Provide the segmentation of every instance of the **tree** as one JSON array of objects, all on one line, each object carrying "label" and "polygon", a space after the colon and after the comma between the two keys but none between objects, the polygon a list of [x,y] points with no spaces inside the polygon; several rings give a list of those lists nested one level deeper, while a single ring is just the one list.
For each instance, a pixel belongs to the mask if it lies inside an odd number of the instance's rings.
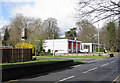
[{"label": "tree", "polygon": [[1,31],[0,33],[0,40],[2,40]]},{"label": "tree", "polygon": [[[34,44],[34,41],[37,40],[42,40],[40,39],[44,40],[43,39],[51,38],[55,37],[53,38],[58,38],[59,34],[58,36],[60,30],[59,29],[57,26],[57,20],[53,18],[49,18],[43,22],[42,21],[40,18],[27,17],[22,15],[23,14],[17,14],[16,16],[10,19],[10,23],[7,27],[10,29],[8,30],[9,36],[9,45],[14,46],[19,42],[23,42],[21,40],[21,33],[23,28],[27,29],[27,39],[24,41],[27,42]],[[6,27],[5,25],[2,29],[3,29],[3,32]],[[39,48],[40,45],[37,44]]]},{"label": "tree", "polygon": [[80,6],[76,9],[78,10],[77,14],[79,19],[80,17],[81,21],[83,19],[89,18],[90,20],[90,17],[92,22],[93,20],[93,23],[106,19],[112,17],[112,20],[114,17],[114,20],[119,20],[120,16],[119,18],[120,12],[120,8],[119,10],[120,6],[120,1],[118,0],[114,1],[116,0],[112,1],[114,0],[79,0],[78,6]]},{"label": "tree", "polygon": [[23,15],[19,14],[18,13],[15,17],[11,18],[11,21],[9,25],[9,29],[10,39],[10,45],[14,46],[19,42],[21,42],[21,32],[22,28],[28,28],[31,21],[31,18],[25,17]]},{"label": "tree", "polygon": [[100,36],[99,34],[100,43],[103,43],[106,49],[109,50],[109,34],[106,28],[106,26],[102,27],[99,31]]},{"label": "tree", "polygon": [[31,23],[29,24],[29,28],[27,28],[28,30],[28,37],[27,41],[31,41],[31,42],[35,40],[38,40],[45,39],[45,34],[46,36],[45,31],[43,25],[43,24],[42,20],[38,18],[36,19],[33,18]]},{"label": "tree", "polygon": [[67,39],[71,39],[74,40],[76,38],[77,34],[76,32],[77,28],[73,28],[71,29],[69,30],[71,31],[67,31],[65,32],[65,36]]},{"label": "tree", "polygon": [[113,22],[109,22],[111,23],[108,23],[106,28],[108,32],[109,36],[109,48],[112,50],[110,51],[115,50],[116,50],[115,44],[116,42],[115,43],[116,39],[116,30],[115,23]]},{"label": "tree", "polygon": [[38,54],[42,53],[43,49],[43,40],[42,39],[38,41],[36,41],[37,46],[36,44],[36,51],[37,53],[35,54],[40,55]]},{"label": "tree", "polygon": [[9,44],[9,37],[8,28],[6,28],[5,31],[4,37],[2,43],[4,46],[8,46]]},{"label": "tree", "polygon": [[58,26],[57,25],[57,20],[53,18],[48,18],[48,19],[44,21],[43,26],[45,31],[46,37],[46,38],[50,39],[54,38],[52,39],[57,38],[59,37],[59,32],[60,30]]},{"label": "tree", "polygon": [[0,34],[0,46],[2,46],[2,40],[1,31]]},{"label": "tree", "polygon": [[[112,17],[112,21],[114,21],[118,22],[118,33],[119,35],[120,33],[120,1],[118,0],[79,0],[78,4],[77,13],[77,18],[80,20],[87,19],[87,18],[94,23],[105,20],[106,19],[111,19]],[[118,48],[120,48],[120,36],[118,35],[118,41],[117,39],[118,44]]]},{"label": "tree", "polygon": [[17,42],[21,42],[21,32],[22,28],[26,28],[27,30],[27,34],[28,36],[26,42],[29,42],[33,40],[31,39],[37,40],[41,38],[43,39],[44,37],[44,32],[41,19],[37,18],[37,19],[30,17],[26,17],[20,14],[18,14],[13,18],[12,18],[10,23],[9,26],[10,30],[9,28],[10,38],[10,42],[11,40],[10,45],[14,46],[14,44],[15,46]]},{"label": "tree", "polygon": [[114,22],[110,22],[108,23],[103,27],[100,29],[100,42],[102,42],[105,46],[107,50],[116,51],[118,48],[119,50],[118,45],[118,35],[117,37],[118,33],[118,29],[117,24],[116,26]]},{"label": "tree", "polygon": [[97,30],[95,26],[91,24],[88,20],[83,20],[81,21],[76,23],[77,27],[78,25],[79,30],[77,36],[77,38],[83,42],[96,42],[97,34]]}]

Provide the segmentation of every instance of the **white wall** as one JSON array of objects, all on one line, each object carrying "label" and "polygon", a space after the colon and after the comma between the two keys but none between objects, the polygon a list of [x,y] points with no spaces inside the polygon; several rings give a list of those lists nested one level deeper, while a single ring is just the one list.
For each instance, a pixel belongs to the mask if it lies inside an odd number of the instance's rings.
[{"label": "white wall", "polygon": [[55,53],[68,53],[68,39],[57,39],[51,40],[53,39],[50,40],[46,40],[44,41],[44,45],[43,46],[46,52],[49,50],[47,49],[51,49],[51,53],[54,49],[54,51],[57,50],[59,51]]}]

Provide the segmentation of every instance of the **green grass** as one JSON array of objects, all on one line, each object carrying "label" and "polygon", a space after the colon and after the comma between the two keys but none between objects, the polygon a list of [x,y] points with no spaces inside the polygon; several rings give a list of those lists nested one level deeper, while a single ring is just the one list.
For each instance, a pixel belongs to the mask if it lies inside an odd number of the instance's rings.
[{"label": "green grass", "polygon": [[[53,56],[56,58],[108,58],[108,56]],[[53,57],[51,56],[37,56],[40,57]]]},{"label": "green grass", "polygon": [[88,63],[86,61],[74,60],[74,64],[77,65],[77,64],[81,64]]},{"label": "green grass", "polygon": [[30,64],[34,64],[43,63],[47,63],[53,61],[64,61],[60,59],[38,59],[34,61],[19,62],[11,63],[6,63],[0,64],[0,65],[4,66],[5,65],[19,65]]},{"label": "green grass", "polygon": [[[6,63],[0,64],[1,65],[3,69],[14,68],[26,67],[32,65],[43,64],[57,61],[65,61],[61,59],[42,59],[44,58],[40,59],[37,58],[37,60],[33,61],[20,62],[12,63]],[[85,61],[75,60],[74,61],[74,65],[82,64],[87,63]]]}]

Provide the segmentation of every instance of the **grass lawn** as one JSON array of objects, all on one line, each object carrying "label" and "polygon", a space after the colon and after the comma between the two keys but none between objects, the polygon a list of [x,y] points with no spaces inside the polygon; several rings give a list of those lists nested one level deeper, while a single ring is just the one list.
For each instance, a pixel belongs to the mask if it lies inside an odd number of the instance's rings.
[{"label": "grass lawn", "polygon": [[4,66],[5,65],[19,65],[30,64],[34,64],[43,63],[47,63],[53,61],[64,61],[60,59],[38,59],[34,61],[19,62],[11,63],[6,63],[0,64],[0,65]]},{"label": "grass lawn", "polygon": [[79,64],[83,64],[88,63],[86,61],[74,60],[74,64],[76,65]]},{"label": "grass lawn", "polygon": [[[56,56],[53,57],[59,58],[108,58],[108,56]],[[54,56],[37,56],[38,57],[52,57]]]},{"label": "grass lawn", "polygon": [[[52,62],[57,61],[65,61],[61,59],[38,59],[34,61],[31,61],[22,62],[10,63],[6,63],[0,64],[3,68],[7,68],[20,67],[32,65],[41,64]],[[75,60],[74,61],[74,65],[86,63],[85,61]]]}]

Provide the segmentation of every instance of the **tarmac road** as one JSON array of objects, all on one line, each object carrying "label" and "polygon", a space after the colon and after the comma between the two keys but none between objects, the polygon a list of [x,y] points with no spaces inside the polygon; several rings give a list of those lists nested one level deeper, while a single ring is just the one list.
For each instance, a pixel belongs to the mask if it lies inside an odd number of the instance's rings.
[{"label": "tarmac road", "polygon": [[[52,72],[44,74],[38,75],[31,77],[26,78],[24,79],[16,80],[15,83],[21,83],[25,82],[30,83],[113,83],[111,82],[116,83],[120,83],[120,57],[118,58],[119,57],[114,57],[112,58],[106,58],[95,61],[88,63],[74,66],[64,69],[59,70]],[[116,81],[118,80],[119,82]]]}]

